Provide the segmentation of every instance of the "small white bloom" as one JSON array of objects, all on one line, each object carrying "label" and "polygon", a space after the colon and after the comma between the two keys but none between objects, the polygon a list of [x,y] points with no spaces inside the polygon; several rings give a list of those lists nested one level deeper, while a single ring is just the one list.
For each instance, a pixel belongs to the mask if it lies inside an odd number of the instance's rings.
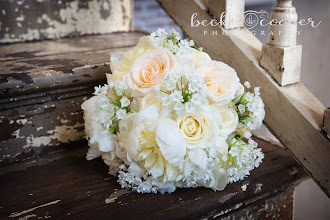
[{"label": "small white bloom", "polygon": [[254,90],[255,95],[258,96],[260,95],[260,87],[255,87]]},{"label": "small white bloom", "polygon": [[185,108],[188,113],[193,112],[195,109],[195,105],[191,102],[186,102],[185,104]]},{"label": "small white bloom", "polygon": [[119,80],[115,81],[115,89],[118,91],[123,91],[127,89],[127,85],[122,81]]},{"label": "small white bloom", "polygon": [[118,109],[116,113],[116,114],[117,119],[123,119],[125,117],[126,113],[126,109]]},{"label": "small white bloom", "polygon": [[124,97],[126,96],[122,97],[120,101],[121,103],[121,107],[126,107],[130,104],[130,100],[126,97]]},{"label": "small white bloom", "polygon": [[247,82],[244,82],[244,86],[249,89],[251,86],[250,82],[249,81],[245,81]]},{"label": "small white bloom", "polygon": [[161,97],[161,102],[162,102],[164,106],[170,105],[172,102],[171,97],[170,99],[170,95],[166,94],[162,94],[164,95]]},{"label": "small white bloom", "polygon": [[174,107],[174,109],[177,113],[181,113],[184,109],[184,105],[180,102],[178,103],[176,103]]},{"label": "small white bloom", "polygon": [[197,93],[193,94],[190,101],[196,105],[197,105],[201,104],[202,98],[201,100],[201,96]]},{"label": "small white bloom", "polygon": [[238,107],[239,112],[242,114],[246,113],[245,112],[245,106],[241,104],[239,104]]},{"label": "small white bloom", "polygon": [[178,90],[175,90],[170,96],[173,102],[181,102],[185,101],[183,99],[182,92]]},{"label": "small white bloom", "polygon": [[175,89],[176,87],[176,82],[174,80],[170,80],[166,82],[166,86],[167,90],[171,90],[170,91]]},{"label": "small white bloom", "polygon": [[252,137],[252,133],[249,131],[247,131],[244,133],[244,137],[248,139],[250,139]]},{"label": "small white bloom", "polygon": [[95,86],[94,89],[94,93],[92,94],[97,95],[98,95],[100,91],[101,87],[100,84],[99,86]]},{"label": "small white bloom", "polygon": [[195,44],[193,40],[190,40],[189,42],[189,46],[194,46],[194,44]]},{"label": "small white bloom", "polygon": [[112,89],[114,86],[114,82],[112,80],[108,80],[108,88]]}]

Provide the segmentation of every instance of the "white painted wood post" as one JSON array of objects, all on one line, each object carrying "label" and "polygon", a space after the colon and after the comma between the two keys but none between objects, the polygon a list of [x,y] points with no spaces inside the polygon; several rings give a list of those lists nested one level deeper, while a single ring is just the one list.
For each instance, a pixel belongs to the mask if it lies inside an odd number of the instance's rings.
[{"label": "white painted wood post", "polygon": [[265,68],[274,79],[282,86],[296,83],[300,81],[301,63],[302,46],[296,44],[297,34],[297,14],[295,9],[292,5],[292,0],[278,0],[276,6],[274,7],[270,17],[271,21],[269,32],[268,44],[264,45],[263,44],[260,65]]},{"label": "white painted wood post", "polygon": [[244,16],[245,0],[209,0],[208,2],[208,6],[209,10],[214,17],[218,20],[224,22],[222,26],[226,29],[232,29],[244,27]]}]

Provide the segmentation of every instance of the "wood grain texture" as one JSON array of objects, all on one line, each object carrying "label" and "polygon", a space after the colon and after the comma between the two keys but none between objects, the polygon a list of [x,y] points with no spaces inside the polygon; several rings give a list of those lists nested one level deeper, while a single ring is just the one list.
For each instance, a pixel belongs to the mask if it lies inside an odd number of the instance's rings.
[{"label": "wood grain texture", "polygon": [[328,109],[325,109],[324,113],[323,124],[323,129],[326,133],[329,138],[330,138],[330,108],[326,108]]},{"label": "wood grain texture", "polygon": [[285,86],[296,83],[300,81],[301,65],[302,50],[302,46],[298,45],[287,47],[282,47],[270,45],[267,44],[262,46],[262,53],[260,61],[260,65],[282,86]]},{"label": "wood grain texture", "polygon": [[[284,149],[272,145],[259,139],[256,139],[265,154],[264,160],[260,167],[251,172],[249,178],[227,186],[224,191],[216,192],[206,188],[180,189],[171,194],[140,194],[122,189],[117,182],[117,178],[107,174],[107,167],[100,158],[89,162],[84,159],[87,148],[85,143],[72,150],[47,156],[36,160],[18,164],[14,164],[0,169],[0,178],[5,181],[0,181],[0,204],[1,208],[0,217],[5,219],[11,216],[15,219],[34,214],[36,218],[48,216],[58,219],[103,219],[107,218],[116,219],[195,219],[227,216],[231,212],[244,210],[247,206],[247,210],[264,210],[259,212],[259,216],[272,215],[276,210],[265,209],[265,204],[271,205],[277,203],[282,203],[285,196],[276,200],[280,193],[292,187],[306,177],[304,171]],[[287,202],[292,205],[292,199],[289,194],[285,193]],[[283,211],[283,218],[288,215]],[[238,216],[245,216],[244,212]]]},{"label": "wood grain texture", "polygon": [[[321,132],[323,118],[324,106],[300,83],[285,87],[280,87],[263,68],[259,66],[262,45],[258,39],[245,28],[230,30],[225,30],[217,26],[207,26],[191,27],[191,17],[193,13],[197,13],[200,21],[205,20],[208,24],[212,18],[193,1],[185,0],[180,1],[168,0],[157,0],[164,9],[183,30],[189,38],[193,39],[197,45],[203,47],[204,51],[210,54],[213,59],[222,61],[233,67],[237,72],[242,82],[247,80],[251,82],[252,86],[261,86],[261,96],[265,104],[266,117],[264,122],[270,130],[288,149],[298,161],[308,172],[327,195],[330,196],[330,141]],[[185,7],[185,11],[180,9]],[[206,30],[208,34],[204,34]]]},{"label": "wood grain texture", "polygon": [[110,54],[114,52],[123,52],[136,45],[139,38],[147,33],[137,31],[135,32],[118,33],[106,35],[89,36],[72,39],[62,39],[55,41],[46,41],[33,43],[13,44],[0,47],[0,69],[2,70],[0,74],[0,99],[7,98],[24,94],[34,93],[46,90],[78,86],[78,85],[94,83],[105,78],[104,73],[110,71],[109,64]]},{"label": "wood grain texture", "polygon": [[106,0],[71,0],[51,1],[29,0],[12,1],[8,0],[1,0],[0,25],[0,43],[9,43],[48,39],[55,39],[65,37],[75,37],[88,34],[103,34],[116,32],[129,31],[133,30],[133,0],[127,0],[116,1]]},{"label": "wood grain texture", "polygon": [[108,35],[83,37],[72,39],[63,39],[56,41],[47,41],[32,43],[23,43],[8,45],[0,47],[0,66],[1,70],[0,77],[0,166],[10,163],[36,157],[61,150],[71,142],[80,140],[84,138],[84,129],[83,112],[80,107],[81,103],[92,95],[94,86],[106,83],[105,73],[110,72],[109,62],[109,55],[113,52],[124,52],[136,45],[139,38],[146,34],[142,32],[126,32]]},{"label": "wood grain texture", "polygon": [[231,29],[244,27],[244,16],[245,0],[209,0],[208,3],[208,8],[212,15],[219,20],[220,20],[222,13],[224,16],[222,20],[223,24],[222,26],[226,29]]}]

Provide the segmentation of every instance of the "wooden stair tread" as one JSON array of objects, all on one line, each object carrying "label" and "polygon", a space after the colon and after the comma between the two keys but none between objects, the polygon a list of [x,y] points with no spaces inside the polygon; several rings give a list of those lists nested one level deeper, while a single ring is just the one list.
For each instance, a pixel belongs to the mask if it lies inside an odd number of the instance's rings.
[{"label": "wooden stair tread", "polygon": [[[100,158],[89,162],[85,160],[85,154],[87,150],[86,142],[77,142],[80,146],[64,152],[57,153],[35,160],[6,166],[0,169],[0,187],[1,191],[0,202],[1,209],[0,218],[16,217],[16,219],[28,215],[35,217],[49,216],[59,218],[84,219],[102,219],[108,217],[112,219],[139,218],[175,219],[180,218],[198,218],[214,216],[220,216],[228,211],[244,207],[250,204],[291,187],[306,177],[303,170],[286,150],[262,140],[255,138],[265,154],[265,158],[260,167],[251,172],[250,176],[242,181],[228,185],[224,191],[216,192],[206,188],[180,189],[171,194],[158,195],[150,194],[141,194],[121,189],[116,178],[107,174],[107,167]],[[104,201],[111,195],[114,201],[108,204]],[[290,209],[284,205],[281,209]],[[290,214],[293,210],[287,210]],[[242,190],[246,186],[246,191]]]},{"label": "wooden stair tread", "polygon": [[[60,88],[79,85],[99,81],[104,78],[104,71],[110,71],[109,64],[109,55],[113,52],[123,52],[136,45],[138,40],[142,36],[147,32],[137,31],[132,32],[126,32],[103,35],[99,35],[85,36],[77,38],[65,38],[54,41],[48,41],[24,43],[19,43],[1,46],[0,49],[0,66],[1,70],[0,77],[0,98],[11,97],[25,93],[34,93],[38,91]],[[88,71],[93,67],[93,71]]]}]

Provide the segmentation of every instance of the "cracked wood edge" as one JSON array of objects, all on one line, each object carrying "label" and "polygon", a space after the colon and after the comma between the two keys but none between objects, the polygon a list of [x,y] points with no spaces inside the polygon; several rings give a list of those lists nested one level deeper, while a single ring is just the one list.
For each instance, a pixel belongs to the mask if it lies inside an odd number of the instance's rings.
[{"label": "cracked wood edge", "polygon": [[[295,158],[304,168],[325,193],[330,197],[330,174],[329,170],[330,164],[330,141],[321,132],[323,118],[323,114],[325,107],[300,83],[285,87],[280,87],[263,68],[259,66],[262,44],[258,39],[245,28],[230,30],[225,30],[219,26],[195,27],[191,28],[191,17],[193,13],[197,13],[199,21],[206,20],[210,22],[212,18],[194,1],[188,0],[177,1],[171,0],[156,0],[183,30],[187,36],[195,41],[197,45],[202,47],[213,59],[222,61],[233,67],[237,72],[242,82],[247,80],[251,82],[252,86],[261,86],[261,96],[265,104],[266,116],[264,122],[269,129],[292,154]],[[206,30],[209,34],[203,35]],[[215,32],[219,33],[216,35],[211,35]],[[227,35],[222,35],[223,31]]]}]

